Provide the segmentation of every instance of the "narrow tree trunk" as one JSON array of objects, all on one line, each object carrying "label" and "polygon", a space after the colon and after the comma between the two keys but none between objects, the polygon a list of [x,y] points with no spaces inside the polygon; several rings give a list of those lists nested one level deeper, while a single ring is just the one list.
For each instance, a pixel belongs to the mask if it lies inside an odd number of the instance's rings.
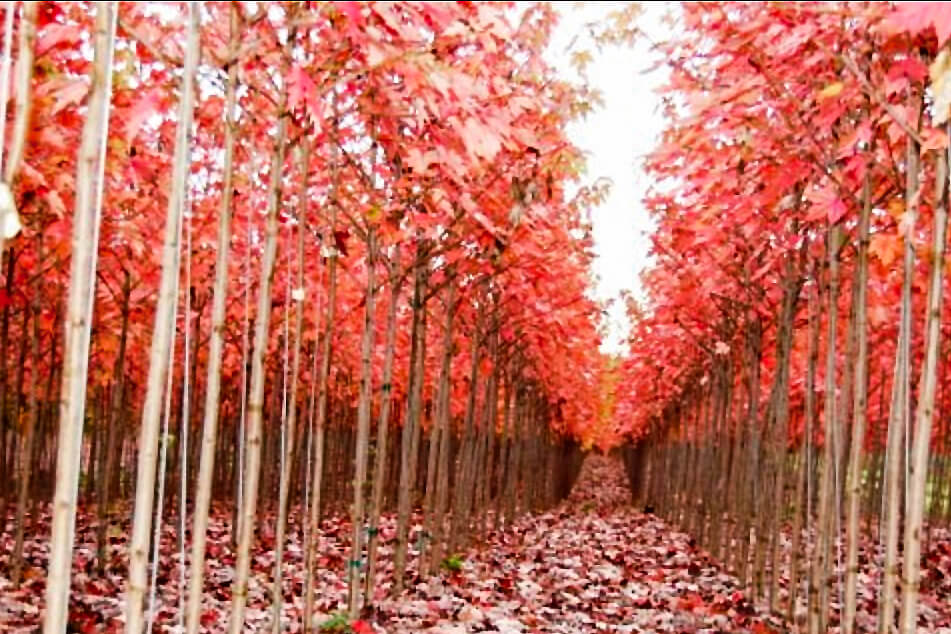
[{"label": "narrow tree trunk", "polygon": [[809,630],[810,634],[825,632],[828,620],[829,590],[831,579],[832,528],[834,524],[834,489],[833,472],[836,459],[834,439],[838,432],[836,383],[837,333],[839,282],[839,260],[840,226],[834,224],[828,228],[827,246],[829,267],[826,352],[823,450],[824,462],[819,489],[819,505],[817,521],[816,551],[813,555],[813,567],[811,578],[813,593],[810,597],[810,609]]},{"label": "narrow tree trunk", "polygon": [[[915,255],[913,240],[905,239],[903,259],[903,277],[898,340],[896,344],[896,357],[886,451],[885,498],[885,557],[882,584],[880,595],[879,634],[889,634],[893,626],[895,610],[896,587],[899,579],[898,546],[900,531],[900,517],[902,461],[905,431],[909,415],[910,390],[912,286],[914,273]],[[917,202],[919,190],[919,146],[910,136],[907,142],[906,167],[906,219],[909,235],[913,232],[917,214]]]},{"label": "narrow tree trunk", "polygon": [[867,416],[868,368],[867,295],[868,273],[868,259],[871,207],[871,177],[867,171],[863,183],[862,206],[858,229],[858,249],[856,266],[854,302],[855,344],[856,348],[853,375],[853,415],[846,492],[846,504],[847,508],[846,529],[847,548],[845,585],[843,601],[843,612],[841,623],[843,634],[851,634],[855,631],[856,597],[859,567],[858,560],[863,465],[862,458]]},{"label": "narrow tree trunk", "polygon": [[272,616],[272,633],[279,634],[281,630],[281,609],[283,598],[283,559],[285,544],[291,473],[294,463],[297,415],[297,395],[298,391],[305,299],[303,295],[304,283],[305,244],[304,237],[307,227],[309,156],[309,148],[305,141],[299,162],[301,183],[298,197],[297,260],[296,289],[301,295],[295,300],[295,323],[293,337],[292,367],[290,381],[290,391],[287,408],[286,443],[281,460],[276,533],[276,545]]},{"label": "narrow tree trunk", "polygon": [[399,275],[399,247],[397,246],[391,266],[390,281],[390,300],[387,310],[386,327],[380,409],[377,429],[376,456],[368,533],[366,580],[365,598],[368,603],[372,603],[374,599],[375,579],[379,540],[379,530],[383,501],[384,486],[386,478],[388,447],[389,416],[392,393],[393,363],[396,345],[396,319],[401,287],[401,279]]},{"label": "narrow tree trunk", "polygon": [[201,607],[208,522],[215,465],[221,382],[221,370],[224,341],[232,214],[234,145],[237,131],[235,121],[239,34],[238,9],[234,4],[231,8],[228,77],[225,100],[223,181],[218,220],[218,244],[216,252],[215,275],[212,304],[212,321],[210,333],[199,471],[194,504],[188,602],[186,608],[186,633],[196,634],[200,626]]},{"label": "narrow tree trunk", "polygon": [[[19,588],[22,570],[25,515],[32,470],[32,458],[39,412],[38,390],[40,326],[39,324],[42,300],[41,276],[35,276],[33,284],[31,308],[33,329],[30,338],[30,365],[29,412],[25,425],[23,443],[18,453],[22,457],[18,482],[18,489],[15,525],[15,532],[11,579],[15,588]],[[42,263],[42,243],[41,234],[37,235],[37,261]],[[0,520],[5,522],[5,517]],[[25,331],[23,335],[26,340]]]},{"label": "narrow tree trunk", "polygon": [[88,369],[88,353],[94,291],[99,222],[101,215],[101,196],[97,192],[102,185],[111,90],[112,60],[116,10],[116,2],[99,2],[96,9],[95,31],[93,36],[94,60],[91,72],[91,91],[77,164],[75,207],[71,255],[72,259],[65,334],[54,500],[44,623],[44,634],[60,634],[66,630],[82,439]]},{"label": "narrow tree trunk", "polygon": [[902,568],[902,604],[899,630],[901,634],[912,634],[917,631],[917,608],[920,578],[921,534],[926,501],[927,472],[937,390],[937,369],[941,335],[940,331],[943,295],[944,261],[947,226],[947,196],[948,162],[946,153],[940,153],[936,169],[934,234],[925,328],[924,361],[920,378],[911,456],[908,476],[909,480],[908,503],[904,537],[904,560]]},{"label": "narrow tree trunk", "polygon": [[[806,380],[804,397],[805,415],[804,444],[800,477],[800,485],[803,489],[798,495],[794,519],[792,546],[792,559],[789,577],[790,597],[787,618],[792,621],[796,613],[798,593],[800,589],[800,581],[803,556],[801,544],[803,528],[808,527],[812,519],[811,504],[813,486],[811,476],[816,416],[815,392],[821,324],[820,305],[820,295],[818,275],[814,272],[813,277],[813,287],[809,301],[809,339]],[[812,588],[807,585],[807,607]]]},{"label": "narrow tree trunk", "polygon": [[157,452],[162,404],[169,364],[171,339],[175,326],[180,253],[181,227],[188,182],[189,151],[194,95],[194,76],[199,54],[200,5],[189,5],[188,30],[181,98],[179,106],[174,159],[165,230],[161,280],[156,311],[139,442],[139,451],[132,534],[129,547],[130,559],[126,599],[126,633],[139,634],[143,628],[143,606],[147,588],[147,572],[156,474]]},{"label": "narrow tree trunk", "polygon": [[[314,443],[314,461],[311,482],[311,496],[304,550],[305,554],[305,580],[304,584],[305,604],[303,630],[305,634],[311,632],[314,596],[314,582],[317,548],[319,541],[319,525],[321,505],[321,492],[324,467],[326,429],[328,417],[329,383],[331,356],[333,349],[332,343],[334,337],[337,279],[337,262],[338,254],[332,240],[323,246],[323,253],[329,261],[328,268],[328,302],[325,315],[324,338],[321,353],[321,361],[316,419],[316,437]],[[334,154],[332,165],[329,236],[333,236],[336,227],[337,209],[337,158]]]},{"label": "narrow tree trunk", "polygon": [[455,474],[451,523],[447,547],[449,554],[455,552],[458,545],[464,537],[465,528],[468,518],[467,498],[474,484],[471,471],[472,463],[475,458],[475,448],[474,428],[480,355],[480,330],[481,314],[472,333],[469,386],[463,433],[460,446],[460,456]]},{"label": "narrow tree trunk", "polygon": [[[280,93],[278,108],[278,123],[271,160],[266,229],[260,281],[259,285],[251,366],[251,385],[248,400],[248,419],[246,468],[241,515],[239,522],[236,571],[232,589],[232,610],[229,627],[231,634],[240,634],[244,627],[244,612],[246,607],[252,545],[257,517],[257,502],[261,463],[266,370],[264,362],[268,346],[271,309],[271,295],[277,255],[278,215],[281,204],[281,190],[286,148],[286,140],[289,116],[287,109],[287,87],[285,83]],[[291,26],[286,40],[283,64],[286,70],[296,38],[296,26]],[[288,15],[292,23],[294,15]]]},{"label": "narrow tree trunk", "polygon": [[394,559],[394,574],[393,592],[396,597],[404,590],[411,514],[414,494],[416,489],[419,435],[421,430],[420,419],[422,408],[422,390],[425,377],[425,301],[427,281],[427,265],[420,260],[422,248],[421,244],[415,256],[417,260],[415,265],[409,382],[407,397],[407,413],[401,437],[400,470],[397,521],[397,543]]},{"label": "narrow tree trunk", "polygon": [[123,399],[125,380],[124,372],[130,312],[131,280],[129,272],[125,269],[123,285],[122,322],[118,355],[112,385],[111,400],[108,416],[107,454],[105,472],[100,479],[99,491],[97,495],[97,512],[99,523],[97,530],[97,563],[100,575],[104,573],[107,555],[106,538],[107,540],[108,517],[117,463],[117,453],[120,447],[119,438],[121,426],[120,416]]},{"label": "narrow tree trunk", "polygon": [[375,282],[376,250],[374,231],[372,227],[368,229],[367,242],[368,253],[364,324],[361,340],[361,372],[357,419],[354,466],[355,474],[351,517],[352,531],[351,553],[348,569],[349,596],[348,603],[348,611],[351,619],[356,618],[361,607],[360,593],[362,588],[360,570],[363,564],[363,540],[365,517],[365,490],[367,482],[367,472],[370,420],[372,413],[372,357],[374,345],[375,323],[375,306],[376,286]]}]

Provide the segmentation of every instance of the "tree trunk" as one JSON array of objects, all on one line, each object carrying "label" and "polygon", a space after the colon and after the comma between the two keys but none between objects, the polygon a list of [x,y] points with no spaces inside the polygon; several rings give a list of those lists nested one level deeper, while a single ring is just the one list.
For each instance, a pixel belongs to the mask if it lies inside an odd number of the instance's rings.
[{"label": "tree trunk", "polygon": [[[899,580],[898,559],[898,547],[900,528],[900,513],[902,462],[903,449],[906,441],[904,437],[909,418],[910,390],[912,288],[915,262],[914,241],[905,239],[903,259],[903,277],[899,327],[886,450],[885,498],[885,557],[882,584],[880,595],[878,634],[889,634],[893,626],[895,610],[896,586]],[[917,214],[917,202],[919,190],[919,146],[910,136],[907,142],[905,199],[907,208],[905,214],[909,235],[913,232]]]},{"label": "tree trunk", "polygon": [[[21,462],[18,484],[17,507],[15,523],[15,532],[11,579],[15,588],[19,589],[23,562],[23,550],[25,514],[33,465],[31,460],[33,453],[39,410],[37,393],[38,389],[40,326],[40,319],[42,299],[41,276],[36,276],[33,283],[31,308],[33,329],[30,338],[30,365],[29,412],[23,433],[23,444],[19,451]],[[42,263],[42,235],[37,233],[37,261]],[[5,524],[6,517],[0,517]]]},{"label": "tree trunk", "polygon": [[396,245],[390,276],[390,300],[387,310],[386,327],[380,409],[378,422],[372,496],[368,532],[366,582],[365,596],[368,603],[372,603],[374,599],[375,579],[379,539],[379,531],[387,466],[389,415],[392,393],[393,363],[396,345],[396,319],[401,287],[401,279],[399,275],[399,247]]},{"label": "tree trunk", "polygon": [[108,416],[107,453],[105,469],[99,481],[99,491],[97,495],[97,512],[99,524],[97,528],[97,563],[100,575],[104,573],[107,555],[106,545],[109,509],[117,465],[117,452],[120,446],[119,439],[121,424],[120,418],[124,392],[125,380],[124,372],[130,312],[131,284],[130,274],[126,269],[123,284],[123,303],[121,308],[122,320],[118,355],[112,384],[111,399]]},{"label": "tree trunk", "polygon": [[917,631],[917,608],[920,579],[921,533],[926,501],[926,489],[932,426],[935,410],[938,376],[937,368],[940,349],[944,267],[947,225],[947,195],[948,163],[946,150],[939,154],[936,170],[934,234],[925,328],[924,361],[920,378],[911,456],[908,477],[909,481],[908,502],[904,538],[904,560],[902,568],[902,601],[900,623],[900,634],[912,634]]},{"label": "tree trunk", "polygon": [[838,316],[840,227],[832,224],[828,229],[827,246],[829,267],[826,352],[823,450],[824,462],[819,489],[819,504],[817,524],[816,550],[813,555],[813,567],[811,578],[813,593],[810,597],[809,633],[816,634],[825,631],[828,620],[829,598],[829,586],[831,582],[831,557],[835,508],[834,503],[835,494],[833,476],[836,460],[836,449],[834,440],[838,433],[836,381],[837,329]]},{"label": "tree trunk", "polygon": [[420,420],[422,408],[422,391],[425,378],[426,332],[425,301],[427,290],[427,264],[422,261],[424,246],[420,244],[415,256],[418,260],[415,264],[409,383],[407,398],[407,413],[401,436],[400,467],[397,524],[397,543],[394,559],[394,575],[393,592],[396,597],[403,591],[405,583],[404,577],[407,563],[409,533],[413,499],[416,490],[419,434],[421,429]]},{"label": "tree trunk", "polygon": [[[322,348],[316,419],[316,437],[314,443],[314,461],[311,482],[311,497],[304,548],[305,556],[305,604],[303,630],[305,634],[311,631],[313,608],[314,579],[317,547],[319,543],[319,525],[321,505],[321,492],[324,467],[325,441],[328,412],[330,366],[333,348],[332,344],[334,335],[337,280],[337,261],[338,253],[330,238],[330,243],[323,246],[325,256],[329,260],[328,269],[328,303],[325,316],[324,337]],[[337,157],[335,153],[331,165],[331,194],[329,202],[331,209],[329,235],[333,237],[336,226],[337,210]],[[336,99],[333,105],[336,111]],[[333,147],[336,152],[336,142]]]},{"label": "tree trunk", "polygon": [[175,327],[182,219],[187,193],[191,126],[194,96],[194,77],[199,54],[200,5],[189,5],[188,30],[181,98],[179,106],[174,159],[165,230],[161,280],[156,311],[140,437],[132,535],[129,548],[130,559],[126,601],[126,633],[137,634],[143,630],[143,605],[147,587],[147,571],[156,473],[157,451],[163,397],[169,366],[171,338]]},{"label": "tree trunk", "polygon": [[375,282],[376,248],[374,232],[372,226],[367,232],[367,271],[364,324],[361,340],[361,373],[359,393],[354,462],[355,474],[351,517],[352,531],[351,554],[348,564],[348,579],[349,587],[348,611],[351,619],[356,619],[361,607],[360,593],[362,588],[360,570],[363,564],[363,540],[365,517],[365,491],[367,483],[367,470],[370,423],[372,412],[372,356],[374,347],[376,286]]},{"label": "tree trunk", "polygon": [[65,335],[55,486],[44,621],[44,634],[60,634],[66,630],[72,558],[88,368],[88,357],[101,207],[101,196],[111,90],[112,60],[116,10],[116,3],[99,2],[97,6],[94,36],[94,61],[91,71],[91,89],[77,165],[75,208],[71,254],[72,258]]},{"label": "tree trunk", "polygon": [[240,40],[238,7],[233,4],[230,9],[230,29],[228,75],[225,100],[223,181],[219,212],[211,329],[209,345],[199,471],[192,522],[192,540],[186,621],[186,634],[197,634],[200,626],[204,568],[209,513],[216,454],[222,360],[223,356],[231,233],[234,169],[234,146],[237,133],[235,112],[238,76],[238,51]]},{"label": "tree trunk", "polygon": [[862,206],[858,229],[858,249],[856,267],[854,300],[855,348],[853,379],[853,416],[846,490],[846,504],[847,508],[846,531],[847,544],[845,585],[843,601],[843,612],[841,623],[843,634],[851,634],[855,631],[856,595],[859,568],[858,559],[863,466],[862,457],[867,417],[868,363],[867,289],[868,281],[868,259],[871,207],[871,179],[867,170],[863,183]]},{"label": "tree trunk", "polygon": [[[276,537],[275,571],[274,575],[272,631],[277,634],[281,631],[281,609],[283,597],[283,564],[291,473],[294,463],[297,415],[297,402],[305,299],[302,294],[295,302],[295,323],[293,337],[292,367],[290,381],[290,395],[288,401],[286,433],[286,444],[280,459],[281,469],[279,486]],[[304,280],[303,274],[305,257],[305,247],[304,236],[307,226],[309,156],[309,148],[305,141],[300,158],[301,184],[298,198],[297,261],[296,289],[303,294]]]},{"label": "tree trunk", "polygon": [[[239,521],[236,571],[232,589],[232,611],[229,627],[231,634],[240,634],[244,627],[244,612],[246,607],[252,543],[255,536],[258,490],[260,479],[266,370],[264,362],[268,346],[271,309],[271,293],[277,256],[278,216],[281,204],[281,186],[285,159],[287,130],[289,117],[287,109],[287,83],[281,89],[278,106],[278,122],[271,162],[265,240],[258,294],[251,366],[251,384],[248,402],[247,456],[241,516]],[[291,26],[285,46],[283,65],[286,72],[296,37],[296,26]],[[295,12],[293,6],[289,11]]]}]

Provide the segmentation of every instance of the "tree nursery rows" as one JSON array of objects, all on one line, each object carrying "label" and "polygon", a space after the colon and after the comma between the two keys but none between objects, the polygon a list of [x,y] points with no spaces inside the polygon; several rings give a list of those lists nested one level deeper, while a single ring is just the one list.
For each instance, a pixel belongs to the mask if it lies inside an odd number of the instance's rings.
[{"label": "tree nursery rows", "polygon": [[700,3],[671,7],[671,36],[654,40],[636,5],[618,6],[603,23],[581,25],[601,48],[647,40],[667,79],[660,96],[666,124],[647,162],[651,250],[636,293],[624,297],[631,326],[623,354],[603,351],[605,303],[596,300],[592,211],[609,193],[567,130],[597,110],[600,98],[583,73],[594,52],[575,52],[580,79],[562,77],[545,54],[562,14],[550,4],[470,2],[5,2],[0,22],[0,632],[436,632],[810,632],[951,632],[951,420],[948,323],[943,323],[951,118],[951,10],[940,3]]}]

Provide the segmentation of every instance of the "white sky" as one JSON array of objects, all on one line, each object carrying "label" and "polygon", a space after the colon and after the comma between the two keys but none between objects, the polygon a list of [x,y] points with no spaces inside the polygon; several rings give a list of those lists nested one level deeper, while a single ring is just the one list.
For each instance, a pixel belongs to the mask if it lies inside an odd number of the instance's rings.
[{"label": "white sky", "polygon": [[[572,140],[588,154],[587,184],[605,176],[612,181],[611,193],[605,203],[593,212],[593,230],[596,254],[595,271],[597,276],[596,297],[600,300],[615,300],[608,309],[607,335],[602,348],[607,352],[626,351],[626,337],[629,327],[623,302],[618,298],[623,290],[631,291],[635,297],[640,297],[639,273],[648,261],[650,221],[642,202],[647,186],[647,178],[642,168],[643,157],[652,149],[663,126],[656,89],[667,78],[664,68],[648,71],[656,57],[650,54],[648,41],[639,40],[633,48],[611,46],[598,51],[587,35],[587,23],[603,21],[608,13],[630,3],[618,2],[555,3],[562,16],[548,52],[549,59],[563,73],[572,78],[578,77],[570,63],[570,51],[582,48],[590,50],[595,57],[585,70],[589,84],[602,92],[604,104],[585,120],[571,125],[568,131]],[[662,15],[668,10],[667,3],[649,3],[643,5],[644,11],[637,24],[655,40],[663,37]]]}]

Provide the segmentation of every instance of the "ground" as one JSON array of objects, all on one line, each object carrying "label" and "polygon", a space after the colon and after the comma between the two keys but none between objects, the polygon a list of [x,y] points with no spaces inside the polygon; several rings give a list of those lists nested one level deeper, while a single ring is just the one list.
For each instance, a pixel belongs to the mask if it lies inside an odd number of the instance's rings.
[{"label": "ground", "polygon": [[[694,546],[692,540],[655,517],[633,508],[621,465],[614,458],[590,456],[570,497],[549,512],[527,515],[507,531],[495,534],[463,557],[460,571],[417,583],[399,600],[382,599],[391,584],[388,546],[381,549],[385,561],[376,608],[366,617],[365,632],[455,634],[478,632],[505,634],[531,633],[642,632],[698,633],[703,632],[784,632],[790,629],[748,600],[735,579],[721,570],[708,554]],[[73,632],[119,631],[121,627],[121,590],[125,574],[125,526],[111,527],[110,561],[104,577],[96,576],[93,565],[95,522],[83,513],[78,531],[71,614]],[[22,589],[14,591],[5,575],[13,540],[8,529],[0,558],[0,631],[34,632],[41,616],[48,528],[46,517],[40,519],[36,539],[27,541],[28,577]],[[217,508],[210,533],[204,614],[205,632],[224,630],[229,610],[233,558],[227,526],[230,514]],[[344,606],[347,522],[332,517],[323,524],[316,623],[325,622]],[[273,535],[265,527],[255,553],[249,596],[247,631],[263,631],[271,624],[270,591],[273,566]],[[179,602],[179,558],[174,552],[175,526],[164,526],[164,553],[158,576],[156,632],[174,632]],[[293,531],[286,551],[284,631],[298,631],[302,606],[302,552],[299,532]],[[926,632],[951,632],[951,607],[940,596],[948,586],[934,585],[935,592],[922,598]],[[944,540],[937,540],[927,571],[930,580],[947,579],[951,566],[951,551]],[[384,543],[395,534],[392,516],[380,528]],[[863,604],[863,621],[873,617],[874,603]]]}]

